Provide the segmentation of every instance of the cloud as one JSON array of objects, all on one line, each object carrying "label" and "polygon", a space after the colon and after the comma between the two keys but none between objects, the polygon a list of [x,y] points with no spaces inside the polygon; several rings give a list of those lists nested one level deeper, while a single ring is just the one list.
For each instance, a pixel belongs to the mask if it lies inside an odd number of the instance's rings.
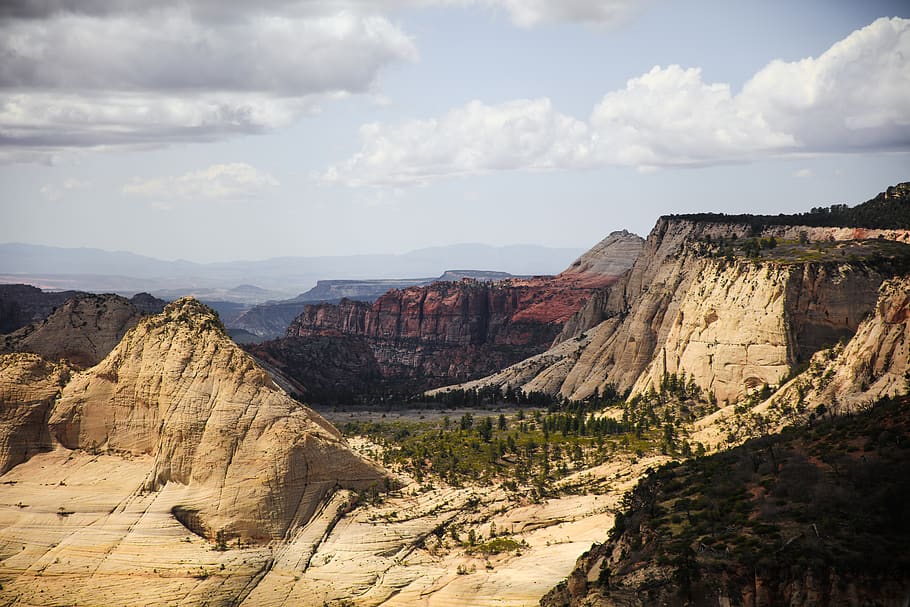
[{"label": "cloud", "polygon": [[506,10],[514,24],[521,27],[531,27],[546,23],[572,22],[602,25],[614,25],[625,21],[633,14],[641,9],[644,3],[640,0],[487,0],[486,3]]},{"label": "cloud", "polygon": [[48,0],[34,3],[13,2],[0,12],[0,80],[0,146],[7,149],[0,157],[28,156],[20,152],[37,149],[52,152],[74,148],[149,145],[160,145],[175,141],[206,141],[240,134],[255,133],[285,125],[326,99],[371,91],[382,68],[397,62],[417,60],[417,50],[410,38],[385,17],[312,1],[256,3],[176,2],[78,2]]},{"label": "cloud", "polygon": [[793,172],[793,176],[797,178],[808,178],[813,176],[813,171],[807,168],[803,168],[797,170]]},{"label": "cloud", "polygon": [[628,81],[625,89],[608,93],[593,110],[590,120],[594,133],[598,160],[605,164],[644,166],[689,165],[715,162],[720,158],[727,161],[748,157],[759,151],[785,150],[796,145],[793,137],[768,125],[760,113],[743,110],[727,84],[707,84],[702,81],[700,70],[672,65],[666,68],[655,67],[646,74]]},{"label": "cloud", "polygon": [[393,125],[369,124],[360,129],[361,150],[348,160],[330,167],[323,177],[353,185],[423,182],[433,178],[511,170],[578,169],[609,165],[632,166],[647,170],[658,167],[711,165],[792,154],[895,150],[910,150],[910,44],[910,19],[880,19],[853,33],[817,57],[794,62],[775,61],[760,69],[736,95],[728,83],[706,83],[699,68],[657,67],[628,81],[625,88],[607,93],[593,109],[587,123],[557,112],[548,99],[520,100],[493,106],[476,101],[436,119],[408,121]]},{"label": "cloud", "polygon": [[87,181],[83,181],[71,178],[63,181],[62,184],[47,184],[41,187],[39,191],[47,200],[54,201],[58,201],[64,198],[69,191],[86,188],[90,187],[91,183]]},{"label": "cloud", "polygon": [[549,99],[515,101],[495,106],[489,106],[476,101],[451,111],[438,120],[412,121],[390,127],[375,123],[365,125],[360,130],[362,145],[361,151],[345,163],[330,168],[325,176],[328,181],[346,180],[354,185],[412,183],[436,177],[519,169],[550,169],[570,164],[584,163],[587,155],[588,128],[584,123],[554,111]]},{"label": "cloud", "polygon": [[145,180],[136,178],[123,187],[123,193],[155,199],[159,203],[170,201],[217,200],[232,200],[258,197],[279,186],[279,181],[269,174],[244,163],[230,163],[228,164],[216,164],[202,170],[187,173],[177,177],[165,177]]}]

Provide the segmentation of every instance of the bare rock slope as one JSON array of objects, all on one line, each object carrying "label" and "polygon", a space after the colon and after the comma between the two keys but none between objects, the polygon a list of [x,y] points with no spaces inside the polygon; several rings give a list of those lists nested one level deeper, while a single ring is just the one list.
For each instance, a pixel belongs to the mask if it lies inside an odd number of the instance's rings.
[{"label": "bare rock slope", "polygon": [[51,449],[51,442],[46,423],[47,416],[62,387],[70,378],[70,370],[66,366],[50,363],[33,354],[0,354],[0,474],[29,459],[33,454]]},{"label": "bare rock slope", "polygon": [[50,360],[66,359],[69,363],[81,368],[87,368],[100,362],[120,341],[129,329],[135,326],[142,316],[161,312],[167,303],[146,294],[139,294],[130,299],[111,294],[98,295],[90,294],[79,294],[70,298],[52,312],[47,318],[24,327],[8,335],[0,335],[0,352],[31,352]]},{"label": "bare rock slope", "polygon": [[66,448],[155,457],[146,487],[154,491],[173,481],[199,491],[183,508],[191,513],[195,532],[212,538],[218,530],[230,537],[258,540],[281,538],[290,527],[306,523],[322,499],[336,485],[361,486],[375,482],[383,476],[378,469],[348,452],[339,434],[330,424],[277,389],[270,377],[225,335],[216,314],[193,299],[182,299],[170,305],[163,314],[145,319],[97,366],[77,376],[66,386],[48,421],[52,436]]}]

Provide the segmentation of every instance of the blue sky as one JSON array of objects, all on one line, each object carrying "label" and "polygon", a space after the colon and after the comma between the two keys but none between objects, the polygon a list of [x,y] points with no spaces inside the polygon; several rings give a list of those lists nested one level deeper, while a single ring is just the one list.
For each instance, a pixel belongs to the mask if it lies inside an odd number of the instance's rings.
[{"label": "blue sky", "polygon": [[402,252],[430,245],[470,242],[586,247],[621,227],[645,235],[660,214],[685,211],[786,212],[837,202],[857,203],[910,175],[910,9],[906,2],[768,2],[580,0],[271,0],[261,3],[220,2],[52,0],[3,4],[0,15],[0,199],[3,205],[0,241],[127,250],[166,259],[209,261],[283,256]]}]

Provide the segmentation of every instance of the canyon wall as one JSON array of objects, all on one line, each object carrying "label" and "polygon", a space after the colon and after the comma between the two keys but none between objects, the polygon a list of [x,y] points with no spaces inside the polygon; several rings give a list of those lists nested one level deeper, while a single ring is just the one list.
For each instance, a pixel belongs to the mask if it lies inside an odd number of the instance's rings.
[{"label": "canyon wall", "polygon": [[[547,349],[556,339],[563,327],[592,296],[604,298],[606,292],[633,263],[641,249],[642,239],[627,232],[616,232],[609,236],[556,277],[517,278],[501,281],[462,280],[458,282],[437,282],[430,285],[390,291],[372,303],[344,300],[337,304],[310,305],[291,323],[285,339],[314,339],[335,338],[338,345],[350,340],[352,349],[359,351],[360,344],[366,343],[372,353],[386,387],[391,391],[412,392],[488,374]],[[302,360],[288,361],[288,354],[292,349],[280,344],[262,344],[248,347],[250,352],[280,369],[301,384],[313,383],[314,370]],[[356,360],[360,354],[352,353],[348,360]]]},{"label": "canyon wall", "polygon": [[[633,395],[657,388],[667,373],[692,377],[697,385],[720,401],[734,401],[758,386],[778,384],[815,352],[853,336],[861,320],[873,310],[882,281],[907,270],[907,230],[864,230],[861,235],[875,238],[854,240],[858,230],[845,228],[811,228],[800,226],[772,226],[762,231],[740,224],[701,222],[687,219],[661,218],[649,236],[641,254],[629,272],[607,292],[592,298],[569,321],[551,351],[525,360],[484,379],[461,385],[467,388],[493,385],[559,394],[570,399],[583,399],[610,386]],[[782,245],[748,258],[742,253],[743,243],[773,238]]]}]

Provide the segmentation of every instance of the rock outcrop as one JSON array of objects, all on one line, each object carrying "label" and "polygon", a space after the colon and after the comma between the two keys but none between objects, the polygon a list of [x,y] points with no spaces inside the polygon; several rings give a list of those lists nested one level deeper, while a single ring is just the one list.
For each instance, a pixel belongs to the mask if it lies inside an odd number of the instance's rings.
[{"label": "rock outcrop", "polygon": [[50,450],[52,445],[46,422],[53,403],[70,377],[70,369],[63,365],[50,363],[33,354],[0,354],[0,475],[37,453]]},{"label": "rock outcrop", "polygon": [[98,365],[74,377],[65,388],[48,421],[51,436],[66,448],[155,458],[145,488],[155,491],[173,482],[189,487],[188,500],[174,511],[187,513],[187,524],[195,533],[211,538],[220,533],[250,541],[266,541],[283,537],[289,530],[306,523],[327,494],[337,487],[365,487],[383,478],[381,470],[349,452],[338,432],[317,414],[299,404],[276,387],[269,375],[227,337],[215,313],[190,298],[171,303],[162,314],[145,319]]},{"label": "rock outcrop", "polygon": [[140,294],[131,299],[111,294],[102,295],[80,294],[69,299],[45,319],[22,328],[8,335],[0,336],[0,352],[31,352],[50,360],[66,360],[77,367],[86,368],[97,364],[117,345],[129,329],[135,326],[143,315],[160,313],[167,303],[146,294]]},{"label": "rock outcrop", "polygon": [[882,284],[874,310],[860,325],[857,331],[845,345],[818,352],[805,372],[784,386],[756,410],[787,408],[814,411],[820,406],[826,410],[836,412],[853,411],[867,407],[880,399],[910,393],[910,276],[889,280]]},{"label": "rock outcrop", "polygon": [[34,286],[21,284],[0,285],[0,333],[11,333],[33,322],[39,322],[49,316],[55,308],[74,296],[81,293],[76,291],[46,292]]},{"label": "rock outcrop", "polygon": [[235,319],[224,324],[230,329],[241,329],[263,338],[272,339],[284,336],[293,320],[303,312],[308,304],[325,303],[337,303],[344,299],[369,302],[374,301],[388,291],[394,289],[404,289],[414,286],[424,286],[440,281],[458,281],[467,278],[483,281],[504,280],[511,277],[509,273],[501,272],[470,270],[447,270],[438,278],[388,279],[366,280],[319,280],[315,287],[289,300],[270,302],[254,306]]}]

